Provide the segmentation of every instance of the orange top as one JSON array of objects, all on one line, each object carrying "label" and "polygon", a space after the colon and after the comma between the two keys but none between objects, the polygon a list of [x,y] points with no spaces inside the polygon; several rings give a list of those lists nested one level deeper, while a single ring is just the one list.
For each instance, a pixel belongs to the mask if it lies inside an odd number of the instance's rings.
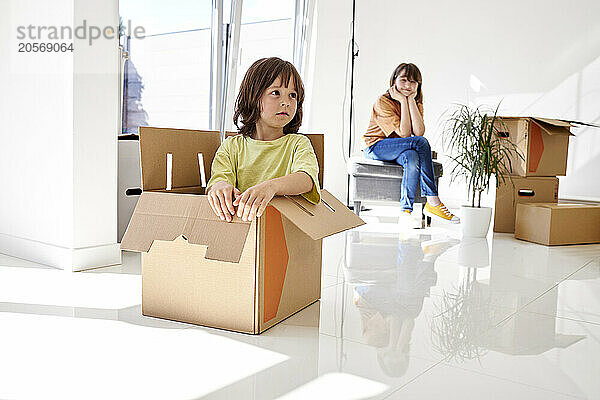
[{"label": "orange top", "polygon": [[[374,104],[369,125],[362,137],[365,149],[378,141],[387,137],[401,137],[394,132],[399,130],[400,124],[401,106],[399,102],[392,99],[388,93],[380,96]],[[423,117],[423,103],[417,103],[418,109]]]}]

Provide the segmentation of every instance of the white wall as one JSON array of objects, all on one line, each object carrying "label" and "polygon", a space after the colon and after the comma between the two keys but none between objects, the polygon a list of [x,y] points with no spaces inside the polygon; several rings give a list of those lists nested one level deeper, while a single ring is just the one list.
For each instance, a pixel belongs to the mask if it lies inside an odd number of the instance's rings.
[{"label": "white wall", "polygon": [[350,36],[351,2],[340,0],[317,0],[314,16],[314,34],[312,38],[314,45],[310,49],[315,58],[310,60],[310,69],[313,73],[312,78],[304,79],[308,82],[306,103],[308,108],[305,112],[306,117],[303,122],[301,132],[323,133],[325,142],[324,187],[339,199],[345,202],[347,190],[347,182],[346,165],[344,156],[347,152],[347,146],[343,147],[347,140],[348,130],[347,121],[344,140],[342,136],[342,123],[347,120],[347,112],[343,113],[343,105],[345,82],[344,77]]},{"label": "white wall", "polygon": [[[1,105],[0,109],[1,133],[0,180],[2,187],[0,194],[0,230],[2,234],[46,243],[67,248],[72,241],[72,217],[69,212],[72,208],[72,71],[72,57],[69,53],[58,56],[23,54],[17,54],[16,25],[43,24],[46,13],[59,24],[72,22],[72,6],[60,1],[56,7],[45,7],[36,12],[31,12],[31,2],[3,1],[0,5],[0,45],[1,59],[6,61],[0,63],[0,95]],[[42,70],[35,65],[44,61],[48,69]]]},{"label": "white wall", "polygon": [[[73,246],[75,249],[107,246],[110,252],[114,251],[117,235],[117,134],[120,129],[119,122],[119,62],[118,41],[116,34],[114,39],[98,39],[90,46],[86,40],[75,40],[75,51],[73,70],[73,208],[74,221]],[[118,27],[118,0],[74,0],[74,18],[75,26],[81,26],[85,19],[89,25]]]},{"label": "white wall", "polygon": [[78,269],[120,262],[120,254],[116,240],[117,92],[117,41],[97,41],[92,49],[75,40],[75,53],[17,53],[16,27],[21,25],[72,26],[86,19],[88,24],[117,26],[117,0],[59,0],[51,2],[40,0],[5,0],[0,3],[0,84],[0,185],[0,252],[67,269]]},{"label": "white wall", "polygon": [[[540,1],[488,3],[471,0],[459,2],[402,2],[390,0],[357,0],[356,39],[361,51],[356,62],[355,84],[356,144],[367,125],[374,100],[387,89],[390,73],[400,62],[415,62],[423,72],[423,84],[426,134],[435,150],[442,151],[438,125],[442,114],[455,102],[496,105],[503,98],[501,112],[505,115],[534,115],[600,122],[600,3],[589,0],[572,3],[568,6]],[[311,130],[325,130],[328,146],[325,183],[328,189],[338,196],[345,198],[345,167],[339,149],[347,47],[350,36],[351,2],[339,0],[318,1],[317,53],[310,125]],[[600,186],[594,172],[600,168],[600,130],[581,129],[571,141],[567,176],[560,178],[560,198],[594,198],[600,201]],[[450,186],[447,173],[439,186],[442,199],[457,206],[466,196],[464,188],[459,185]],[[484,84],[478,91],[474,81]]]}]

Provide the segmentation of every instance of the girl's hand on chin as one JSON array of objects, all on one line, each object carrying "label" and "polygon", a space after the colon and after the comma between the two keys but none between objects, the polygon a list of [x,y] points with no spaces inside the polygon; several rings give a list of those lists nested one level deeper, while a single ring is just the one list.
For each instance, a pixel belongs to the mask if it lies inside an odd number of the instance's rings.
[{"label": "girl's hand on chin", "polygon": [[237,216],[242,218],[243,221],[250,221],[257,217],[261,216],[269,203],[276,193],[276,189],[271,181],[265,181],[250,188],[236,197],[233,203],[234,206],[237,206]]},{"label": "girl's hand on chin", "polygon": [[400,102],[404,100],[407,100],[407,97],[398,90],[395,85],[391,87],[388,90],[389,93],[392,98],[393,99]]}]

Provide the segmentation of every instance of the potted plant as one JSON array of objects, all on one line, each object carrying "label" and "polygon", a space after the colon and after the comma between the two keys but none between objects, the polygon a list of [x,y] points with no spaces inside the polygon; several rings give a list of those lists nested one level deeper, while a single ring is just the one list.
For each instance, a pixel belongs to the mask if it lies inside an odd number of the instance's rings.
[{"label": "potted plant", "polygon": [[444,124],[442,136],[444,147],[449,153],[449,157],[454,165],[451,171],[451,182],[459,178],[465,180],[468,186],[470,205],[461,206],[461,223],[463,231],[463,236],[474,237],[485,237],[488,231],[492,212],[492,207],[481,207],[481,195],[484,191],[488,192],[492,175],[496,176],[496,187],[505,182],[512,170],[510,159],[510,154],[515,153],[523,159],[515,144],[503,135],[499,135],[498,127],[504,128],[501,118],[497,116],[499,106],[488,115],[487,108],[482,106],[475,108],[459,104]]}]

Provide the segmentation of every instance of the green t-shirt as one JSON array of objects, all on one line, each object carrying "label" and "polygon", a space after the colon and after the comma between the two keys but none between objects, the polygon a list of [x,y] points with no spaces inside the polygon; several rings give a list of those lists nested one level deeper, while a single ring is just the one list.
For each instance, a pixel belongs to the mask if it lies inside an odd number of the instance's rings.
[{"label": "green t-shirt", "polygon": [[279,138],[271,141],[262,141],[239,135],[227,138],[221,145],[217,151],[211,167],[211,177],[207,185],[209,187],[218,181],[226,181],[243,192],[249,188],[270,179],[281,177],[300,171],[307,173],[313,180],[313,189],[301,195],[314,204],[320,202],[320,193],[318,177],[319,169],[317,159],[310,141],[306,136],[299,134],[287,134]]}]

